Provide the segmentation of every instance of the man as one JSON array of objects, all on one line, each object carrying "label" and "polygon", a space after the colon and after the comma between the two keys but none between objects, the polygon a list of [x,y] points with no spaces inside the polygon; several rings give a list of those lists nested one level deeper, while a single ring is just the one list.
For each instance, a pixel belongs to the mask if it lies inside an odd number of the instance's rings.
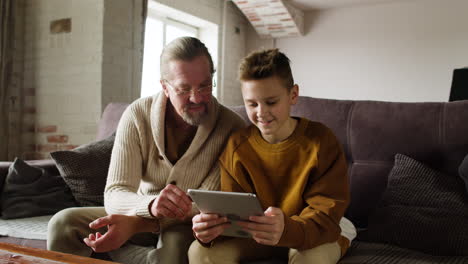
[{"label": "man", "polygon": [[[231,132],[243,126],[244,122],[237,115],[218,103],[212,96],[212,77],[214,70],[212,59],[205,45],[196,38],[184,37],[175,40],[166,46],[161,55],[161,84],[164,91],[154,96],[140,99],[131,104],[122,115],[116,134],[105,192],[105,208],[69,208],[58,213],[49,221],[48,249],[85,256],[91,255],[92,251],[108,253],[114,260],[126,262],[125,258],[135,252],[129,242],[119,249],[129,238],[136,244],[153,247],[138,248],[142,253],[134,254],[142,257],[141,261],[156,263],[183,263],[187,261],[187,250],[193,238],[190,221],[195,213],[190,199],[185,192],[188,188],[219,189],[219,168],[217,161]],[[132,235],[145,232],[151,232],[139,239]],[[156,243],[154,233],[159,237]]]}]

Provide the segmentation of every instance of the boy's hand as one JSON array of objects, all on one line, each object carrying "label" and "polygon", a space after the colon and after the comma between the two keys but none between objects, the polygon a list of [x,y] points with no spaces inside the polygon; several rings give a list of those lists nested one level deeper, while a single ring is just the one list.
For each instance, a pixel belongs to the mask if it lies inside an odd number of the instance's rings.
[{"label": "boy's hand", "polygon": [[280,208],[270,207],[264,212],[264,216],[253,216],[249,217],[250,222],[238,222],[237,224],[252,234],[252,237],[257,243],[265,245],[277,245],[283,233],[284,229],[284,214]]},{"label": "boy's hand", "polygon": [[204,243],[209,243],[221,234],[230,224],[228,221],[227,217],[221,217],[216,214],[207,214],[202,213],[195,215],[192,219],[193,224],[192,229],[195,235],[198,240]]}]

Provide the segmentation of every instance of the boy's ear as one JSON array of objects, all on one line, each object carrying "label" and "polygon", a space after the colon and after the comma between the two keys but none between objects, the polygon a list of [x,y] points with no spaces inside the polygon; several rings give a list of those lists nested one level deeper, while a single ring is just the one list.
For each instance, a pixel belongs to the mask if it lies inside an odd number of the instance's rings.
[{"label": "boy's ear", "polygon": [[167,98],[169,98],[169,92],[165,82],[165,80],[161,79],[160,78],[160,83],[164,93]]},{"label": "boy's ear", "polygon": [[299,87],[296,83],[292,88],[290,92],[291,105],[295,105],[297,103],[299,95]]}]

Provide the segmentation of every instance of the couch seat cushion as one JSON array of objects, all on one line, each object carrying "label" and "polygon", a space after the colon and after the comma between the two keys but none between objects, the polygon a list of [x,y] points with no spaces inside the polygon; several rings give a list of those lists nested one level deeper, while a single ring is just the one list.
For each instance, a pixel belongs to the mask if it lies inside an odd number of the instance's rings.
[{"label": "couch seat cushion", "polygon": [[14,219],[6,220],[0,219],[0,236],[14,237],[20,239],[28,239],[47,240],[47,230],[49,221],[53,215],[45,215],[47,216],[42,216]]}]

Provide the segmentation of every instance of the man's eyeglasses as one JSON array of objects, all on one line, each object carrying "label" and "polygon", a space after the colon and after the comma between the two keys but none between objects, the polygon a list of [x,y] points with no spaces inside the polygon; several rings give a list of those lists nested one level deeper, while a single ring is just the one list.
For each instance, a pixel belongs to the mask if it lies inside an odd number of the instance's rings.
[{"label": "man's eyeglasses", "polygon": [[179,87],[172,85],[169,81],[165,80],[164,81],[165,83],[169,85],[176,94],[180,96],[186,96],[192,93],[193,92],[195,92],[200,95],[206,95],[211,94],[212,90],[214,86],[212,83],[204,85],[199,86],[198,88],[192,89],[188,85],[184,85]]}]

